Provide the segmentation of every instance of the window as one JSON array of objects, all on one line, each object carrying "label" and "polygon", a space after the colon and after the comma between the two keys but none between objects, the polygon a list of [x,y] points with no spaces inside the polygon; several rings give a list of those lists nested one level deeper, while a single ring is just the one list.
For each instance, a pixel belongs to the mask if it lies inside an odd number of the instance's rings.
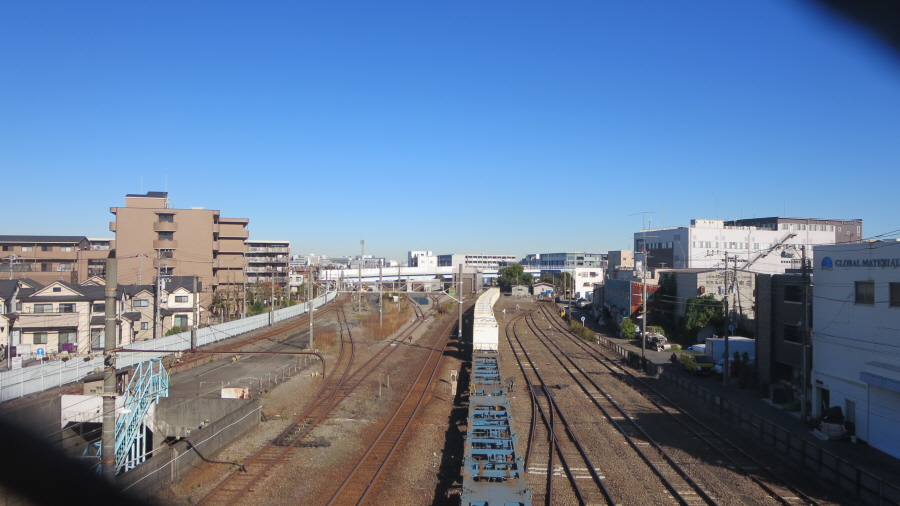
[{"label": "window", "polygon": [[141,322],[140,327],[141,330],[148,330],[149,328],[149,322]]},{"label": "window", "polygon": [[40,344],[47,344],[47,332],[35,332],[33,335],[33,344],[37,345]]},{"label": "window", "polygon": [[53,287],[52,290],[54,293],[58,293],[61,292],[61,287]]},{"label": "window", "polygon": [[72,247],[68,247],[62,246],[64,247],[60,247],[60,251],[63,252],[72,252],[73,250],[73,248]]},{"label": "window", "polygon": [[890,307],[900,307],[900,283],[889,283]]},{"label": "window", "polygon": [[59,343],[77,343],[77,332],[74,330],[59,330]]},{"label": "window", "polygon": [[53,271],[52,263],[41,263],[41,266],[40,271],[43,272],[49,272]]},{"label": "window", "polygon": [[99,313],[104,313],[105,311],[105,303],[95,303],[93,304],[92,305],[92,312]]},{"label": "window", "polygon": [[60,263],[57,268],[58,273],[59,272],[71,272],[72,270],[72,264],[68,263]]},{"label": "window", "polygon": [[787,302],[797,302],[795,303],[803,302],[804,298],[804,287],[800,285],[785,285],[784,290],[784,301]]},{"label": "window", "polygon": [[46,252],[51,252],[53,251],[53,247],[51,246],[41,246],[41,251]]},{"label": "window", "polygon": [[855,302],[858,304],[874,305],[874,281],[857,281],[855,284]]},{"label": "window", "polygon": [[134,302],[133,306],[136,307],[148,307],[150,302],[146,299],[136,299]]},{"label": "window", "polygon": [[46,303],[48,304],[34,304],[34,308],[33,312],[36,313],[49,313],[53,312],[53,308],[52,304]]},{"label": "window", "polygon": [[789,342],[797,343],[801,343],[801,337],[800,326],[795,325],[784,324],[784,341]]},{"label": "window", "polygon": [[3,246],[2,247],[2,251],[10,251],[11,246],[5,245]]},{"label": "window", "polygon": [[160,259],[173,259],[173,250],[160,250]]},{"label": "window", "polygon": [[158,215],[159,219],[159,222],[171,223],[174,222],[174,215],[172,214],[160,214]]},{"label": "window", "polygon": [[104,330],[99,328],[91,328],[91,349],[94,350],[103,349],[105,344],[103,338],[104,334]]},{"label": "window", "polygon": [[59,306],[59,312],[62,313],[74,313],[75,311],[75,304],[73,303],[60,303]]},{"label": "window", "polygon": [[23,246],[21,249],[22,252],[29,252],[33,251],[33,248],[29,246]]},{"label": "window", "polygon": [[175,326],[178,327],[183,327],[181,328],[187,327],[188,323],[188,319],[187,315],[186,315],[180,314],[182,315],[176,315],[174,318]]},{"label": "window", "polygon": [[161,241],[169,241],[174,240],[174,232],[158,232],[158,239]]},{"label": "window", "polygon": [[188,301],[188,296],[184,295],[180,295],[182,296],[175,296],[175,302],[178,303],[187,303]]}]

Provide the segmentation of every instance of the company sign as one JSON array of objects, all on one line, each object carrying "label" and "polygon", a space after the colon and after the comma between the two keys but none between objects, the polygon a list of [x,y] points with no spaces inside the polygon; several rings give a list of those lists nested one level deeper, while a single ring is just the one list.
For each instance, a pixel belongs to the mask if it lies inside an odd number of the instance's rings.
[{"label": "company sign", "polygon": [[868,259],[839,259],[833,260],[829,257],[823,257],[821,264],[822,269],[830,270],[835,267],[840,268],[900,268],[900,258]]}]

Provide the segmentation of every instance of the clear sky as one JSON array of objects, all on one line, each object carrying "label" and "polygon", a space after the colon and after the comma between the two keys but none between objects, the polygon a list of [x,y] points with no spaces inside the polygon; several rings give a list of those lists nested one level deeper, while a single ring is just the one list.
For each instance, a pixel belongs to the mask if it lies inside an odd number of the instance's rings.
[{"label": "clear sky", "polygon": [[125,194],[168,189],[173,206],[221,209],[223,216],[249,218],[251,238],[291,240],[294,253],[355,254],[364,238],[367,253],[403,260],[408,250],[525,254],[535,252],[628,250],[647,210],[654,226],[687,225],[692,218],[784,216],[864,219],[867,237],[900,228],[900,59],[872,37],[801,0],[569,1],[251,2],[247,1],[57,2],[6,0],[0,3],[0,166],[4,202],[0,234],[109,236],[110,207],[123,206]]}]

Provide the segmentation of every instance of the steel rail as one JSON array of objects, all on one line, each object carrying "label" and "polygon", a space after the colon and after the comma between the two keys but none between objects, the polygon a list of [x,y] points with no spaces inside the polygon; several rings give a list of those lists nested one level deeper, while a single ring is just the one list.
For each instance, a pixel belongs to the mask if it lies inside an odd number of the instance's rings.
[{"label": "steel rail", "polygon": [[[698,438],[739,469],[741,473],[753,481],[777,501],[786,506],[796,505],[796,501],[790,501],[792,497],[800,498],[806,505],[814,506],[819,504],[792,485],[786,482],[772,470],[742,449],[683,409],[663,394],[629,371],[616,365],[611,367],[607,362],[613,362],[610,358],[590,346],[566,330],[561,332],[578,346],[589,353],[592,358],[605,367],[614,375],[618,376],[627,375],[631,381],[626,379],[622,381],[643,395],[660,411],[664,413],[677,422],[694,436]],[[795,495],[787,498],[764,482],[749,470],[747,466],[738,462],[734,456],[726,452],[703,433],[714,435],[716,439],[751,462],[752,467],[763,470],[781,487]],[[647,391],[660,398],[670,405],[672,409],[668,409],[650,395]],[[691,427],[682,419],[685,418],[699,426],[701,431]],[[559,326],[554,317],[554,322]]]},{"label": "steel rail", "polygon": [[[630,422],[633,426],[660,455],[671,468],[709,505],[716,505],[717,503],[702,487],[693,480],[681,466],[677,464],[659,444],[649,436],[639,424],[603,389],[577,364],[545,334],[544,330],[539,328],[531,315],[535,335],[585,393],[608,420],[621,434],[633,449],[658,477],[666,488],[681,505],[686,506],[690,504],[684,496],[664,474],[660,468],[642,451],[632,437],[600,403],[595,396],[561,359],[559,355],[562,354],[615,409]],[[553,351],[548,342],[558,349],[557,353]],[[545,336],[543,340],[537,334]]]},{"label": "steel rail", "polygon": [[[554,405],[552,394],[545,387],[544,381],[531,358],[518,337],[515,330],[515,324],[518,320],[523,319],[525,315],[520,315],[509,321],[506,326],[506,336],[518,364],[529,387],[533,392],[536,387],[541,389],[548,402],[547,408],[541,403],[540,410],[541,416],[550,433],[550,459],[548,469],[548,491],[546,497],[547,504],[553,504],[552,476],[553,474],[552,461],[555,454],[554,450],[557,450],[566,475],[580,504],[584,505],[588,504],[569,464],[555,431],[555,423],[553,415]],[[519,355],[512,341],[514,337],[530,366],[533,375],[537,377],[538,384],[530,378]],[[607,504],[614,505],[610,497],[606,496]],[[589,469],[594,467],[587,458]],[[509,331],[512,327],[512,338]],[[570,438],[574,435],[569,431]],[[567,425],[564,419],[564,425]]]},{"label": "steel rail", "polygon": [[[289,453],[290,447],[281,447],[276,445],[275,441],[292,430],[302,420],[314,406],[301,413],[280,435],[268,443],[248,459],[235,471],[228,476],[196,504],[209,504],[213,503],[232,504],[241,497],[273,467]],[[347,366],[336,384],[332,387],[334,391],[331,398],[338,392],[340,386],[352,365],[355,348],[348,326],[347,333],[347,340],[343,339],[344,332],[342,328],[341,350],[334,366],[315,397],[317,400],[326,391],[345,355],[346,346],[349,341],[351,350]],[[341,305],[338,315],[339,321],[344,312]],[[247,467],[253,467],[252,472]],[[261,464],[257,470],[257,463]]]},{"label": "steel rail", "polygon": [[[331,505],[340,499],[341,494],[346,493],[355,485],[357,490],[362,483],[366,485],[355,503],[350,500],[352,504],[361,504],[371,491],[381,475],[389,459],[394,453],[421,406],[433,382],[449,340],[449,336],[455,322],[451,320],[441,331],[427,358],[400,404],[369,447],[326,504]],[[364,468],[371,469],[375,462],[380,463],[372,476],[360,476]],[[430,368],[431,372],[423,386],[422,377]],[[418,398],[414,406],[410,405],[409,401],[414,399]],[[403,422],[401,426],[394,421]],[[383,454],[377,455],[380,450]],[[414,392],[419,393],[413,397]]]}]

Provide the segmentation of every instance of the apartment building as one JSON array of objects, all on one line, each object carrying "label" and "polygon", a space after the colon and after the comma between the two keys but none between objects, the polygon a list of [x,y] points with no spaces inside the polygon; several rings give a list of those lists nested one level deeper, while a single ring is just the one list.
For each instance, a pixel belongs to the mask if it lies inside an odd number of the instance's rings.
[{"label": "apartment building", "polygon": [[168,192],[149,192],[145,194],[126,194],[125,206],[109,208],[116,220],[110,223],[110,230],[116,234],[115,246],[118,263],[118,284],[145,284],[157,282],[157,276],[197,276],[207,290],[201,297],[201,304],[208,305],[214,292],[230,290],[240,297],[244,280],[244,256],[248,251],[244,241],[250,236],[247,227],[249,220],[244,218],[223,218],[219,210],[208,210],[203,208],[177,209],[169,206]]},{"label": "apartment building", "polygon": [[285,287],[289,285],[290,263],[290,241],[275,241],[253,240],[245,240],[247,247],[245,266],[248,283],[269,283],[275,286]]},{"label": "apartment building", "polygon": [[799,269],[803,267],[804,249],[809,266],[812,259],[812,245],[835,244],[834,230],[805,230],[801,232],[796,229],[776,230],[751,226],[737,226],[727,225],[721,220],[692,219],[689,227],[674,227],[644,230],[634,233],[634,251],[648,253],[647,265],[651,268],[703,268],[724,269],[728,260],[728,267],[737,269],[770,274],[781,274],[790,269]]},{"label": "apartment building", "polygon": [[89,239],[83,236],[49,236],[1,235],[0,243],[0,277],[8,279],[19,279],[26,278],[42,284],[60,280],[76,284],[92,276],[105,273],[105,262],[110,248],[114,247],[114,239]]}]

